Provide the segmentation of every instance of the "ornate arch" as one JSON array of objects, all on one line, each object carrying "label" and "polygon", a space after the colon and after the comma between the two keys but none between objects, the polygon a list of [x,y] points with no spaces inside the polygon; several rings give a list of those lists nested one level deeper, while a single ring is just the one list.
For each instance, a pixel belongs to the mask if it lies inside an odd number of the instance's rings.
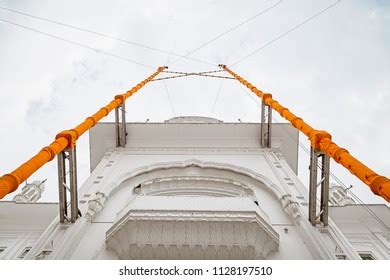
[{"label": "ornate arch", "polygon": [[[183,169],[192,167],[196,167],[202,170],[216,170],[229,173],[233,175],[240,175],[255,181],[257,185],[262,187],[274,196],[281,204],[285,212],[290,215],[293,219],[299,223],[300,219],[298,203],[282,187],[275,184],[267,177],[252,170],[247,168],[226,163],[207,161],[203,161],[194,158],[184,161],[173,161],[156,163],[140,167],[124,173],[115,178],[100,191],[96,193],[94,197],[88,202],[89,208],[85,218],[92,220],[95,215],[103,209],[105,201],[117,191],[126,186],[126,182],[130,180],[138,182],[132,186],[140,184],[150,184],[154,179],[145,179],[145,175],[161,171],[168,171],[172,169]],[[216,182],[217,181],[228,183],[231,185],[241,186],[242,192],[246,192],[247,197],[253,194],[252,189],[238,180],[232,180],[228,182],[221,176],[212,178],[202,175],[197,179]],[[219,195],[229,196],[227,191],[220,190]],[[218,196],[218,191],[213,194]],[[164,181],[164,178],[156,180]],[[172,176],[168,179],[168,180],[172,180]],[[236,193],[231,195],[237,195],[237,188]],[[162,189],[161,193],[165,192]]]},{"label": "ornate arch", "polygon": [[[204,170],[207,169],[214,169],[214,170],[230,172],[233,174],[240,175],[250,178],[256,181],[278,199],[280,199],[286,194],[284,190],[277,185],[273,183],[265,176],[247,168],[225,163],[207,161],[203,161],[196,159],[190,159],[183,161],[174,161],[157,163],[137,168],[122,174],[113,182],[107,186],[108,187],[101,191],[108,197],[120,188],[123,187],[124,182],[130,179],[136,178],[149,173],[177,168],[182,169],[190,167],[197,167]],[[145,183],[142,180],[138,183]]]}]

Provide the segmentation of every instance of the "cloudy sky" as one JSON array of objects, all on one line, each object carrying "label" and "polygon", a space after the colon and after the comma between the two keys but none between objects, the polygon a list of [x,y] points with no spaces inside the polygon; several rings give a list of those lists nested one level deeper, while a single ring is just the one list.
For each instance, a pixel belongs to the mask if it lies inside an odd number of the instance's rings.
[{"label": "cloudy sky", "polygon": [[[59,131],[73,127],[110,100],[116,94],[122,93],[149,75],[160,65],[170,65],[170,70],[185,71],[199,71],[216,70],[218,62],[230,65],[261,48],[259,52],[234,65],[232,69],[266,92],[272,93],[277,100],[317,128],[329,131],[336,143],[344,147],[378,173],[390,176],[390,129],[390,1],[346,0],[336,4],[337,0],[313,1],[309,0],[181,1],[8,1],[0,0],[0,6],[127,40],[180,55],[184,55],[230,29],[262,12],[267,11],[190,55],[190,57],[207,63],[185,59],[178,60],[177,56],[132,45],[0,9],[0,126],[2,131],[0,139],[0,174],[8,173],[49,143]],[[127,101],[127,121],[162,121],[175,116],[191,115],[210,116],[226,121],[259,122],[260,112],[257,101],[235,81],[218,79],[192,77],[165,81],[172,101],[172,111],[163,82],[153,82]],[[332,162],[331,170],[365,202],[382,203],[382,199],[375,198],[366,186],[338,165]],[[44,201],[57,201],[56,160],[39,170],[30,180],[48,178]],[[89,174],[88,136],[84,135],[78,142],[78,163],[80,184]],[[2,19],[128,59],[120,59],[7,23]],[[303,182],[308,183],[308,156],[300,149],[300,176]],[[332,5],[317,17],[296,29],[291,29]],[[308,141],[301,134],[301,140],[307,147]],[[141,66],[127,60],[138,62],[150,67]],[[215,100],[221,86],[219,98]]]}]

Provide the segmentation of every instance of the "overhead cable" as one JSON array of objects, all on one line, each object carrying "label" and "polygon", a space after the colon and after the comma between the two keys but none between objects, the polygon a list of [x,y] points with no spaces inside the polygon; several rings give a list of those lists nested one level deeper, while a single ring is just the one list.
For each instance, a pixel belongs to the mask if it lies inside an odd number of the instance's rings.
[{"label": "overhead cable", "polygon": [[163,53],[190,60],[210,65],[217,65],[200,59],[193,58],[178,54],[173,52],[160,49],[143,44],[135,42],[125,39],[109,35],[99,32],[68,24],[62,22],[56,21],[26,13],[0,6],[0,9],[8,11],[25,16],[55,24],[62,26],[80,31],[85,32],[114,40],[124,43],[151,50],[158,52]]},{"label": "overhead cable", "polygon": [[275,38],[269,41],[250,53],[234,62],[234,63],[229,64],[229,66],[233,66],[238,64],[250,57],[261,51],[286,36],[290,33],[298,29],[316,18],[327,11],[339,4],[342,0],[338,0],[338,1],[327,7],[323,9],[317,13],[301,22],[288,30]]},{"label": "overhead cable", "polygon": [[125,57],[110,53],[109,52],[85,45],[84,44],[73,41],[54,35],[35,29],[19,24],[3,19],[0,18],[0,21],[19,27],[25,29],[44,35],[52,38],[66,42],[71,44],[91,50],[119,59],[129,62],[148,68],[154,69],[155,67],[150,66],[140,62],[135,61]]},{"label": "overhead cable", "polygon": [[176,117],[176,115],[173,105],[168,89],[166,84],[164,80],[163,83],[168,99],[171,107],[171,108],[173,116]]},{"label": "overhead cable", "polygon": [[216,97],[213,104],[211,115],[211,118],[214,114],[215,108],[221,92],[223,85],[224,80],[221,80],[221,82],[218,89]]},{"label": "overhead cable", "polygon": [[225,76],[216,75],[206,74],[209,73],[222,72],[220,71],[216,71],[198,72],[188,72],[170,71],[165,71],[162,73],[167,73],[178,74],[176,75],[159,78],[154,79],[151,81],[157,81],[171,79],[182,77],[190,76],[194,76],[211,77],[213,78],[228,79],[232,80],[236,79],[231,77]]},{"label": "overhead cable", "polygon": [[[261,11],[255,15],[247,19],[236,25],[216,36],[200,45],[199,47],[193,49],[186,53],[186,54],[183,58],[189,58],[189,54],[190,55],[196,52],[201,49],[217,40],[231,32],[245,24],[261,16],[279,5],[284,1],[280,0],[275,4],[271,6],[266,9]],[[171,66],[175,64],[182,59],[182,58],[180,58],[175,61],[169,64]],[[218,64],[213,64],[216,65]]]}]

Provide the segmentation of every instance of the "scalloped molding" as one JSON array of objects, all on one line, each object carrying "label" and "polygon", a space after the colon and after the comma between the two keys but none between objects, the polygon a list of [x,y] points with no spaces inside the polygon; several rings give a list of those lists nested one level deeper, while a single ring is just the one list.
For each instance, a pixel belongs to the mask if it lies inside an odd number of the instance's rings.
[{"label": "scalloped molding", "polygon": [[278,249],[279,237],[272,227],[257,212],[247,212],[235,211],[231,212],[203,211],[170,211],[130,210],[116,223],[107,232],[106,240],[107,248],[113,250],[120,259],[251,259],[265,259],[270,252]]}]

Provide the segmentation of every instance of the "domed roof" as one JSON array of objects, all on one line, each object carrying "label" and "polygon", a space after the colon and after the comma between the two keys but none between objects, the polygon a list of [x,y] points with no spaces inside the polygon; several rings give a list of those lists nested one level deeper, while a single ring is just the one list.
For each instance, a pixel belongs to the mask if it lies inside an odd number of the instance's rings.
[{"label": "domed roof", "polygon": [[176,117],[166,120],[165,123],[222,123],[223,121],[213,118],[209,117],[195,116],[179,116],[181,117]]}]

